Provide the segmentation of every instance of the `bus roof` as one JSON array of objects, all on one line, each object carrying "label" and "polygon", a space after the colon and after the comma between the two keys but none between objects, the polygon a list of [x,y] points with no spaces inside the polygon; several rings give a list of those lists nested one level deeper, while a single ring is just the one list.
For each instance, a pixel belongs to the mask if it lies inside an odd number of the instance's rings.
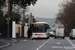
[{"label": "bus roof", "polygon": [[32,23],[35,24],[49,24],[46,22],[35,22],[37,23]]}]

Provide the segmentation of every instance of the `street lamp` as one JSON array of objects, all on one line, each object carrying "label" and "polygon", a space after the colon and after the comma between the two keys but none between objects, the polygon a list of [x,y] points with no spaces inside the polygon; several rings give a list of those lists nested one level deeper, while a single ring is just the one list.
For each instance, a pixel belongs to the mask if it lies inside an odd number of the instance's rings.
[{"label": "street lamp", "polygon": [[22,36],[24,39],[24,33],[25,29],[24,31],[25,20],[24,22],[25,16],[25,7],[23,10],[23,16],[22,27]]},{"label": "street lamp", "polygon": [[8,0],[8,33],[7,37],[9,40],[9,12],[10,0]]}]

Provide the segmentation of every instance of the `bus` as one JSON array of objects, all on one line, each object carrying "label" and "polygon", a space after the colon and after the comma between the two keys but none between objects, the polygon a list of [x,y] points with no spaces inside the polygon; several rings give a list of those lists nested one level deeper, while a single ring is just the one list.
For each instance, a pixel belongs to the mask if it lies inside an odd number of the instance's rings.
[{"label": "bus", "polygon": [[50,36],[48,32],[47,34],[47,30],[50,29],[49,24],[46,22],[35,22],[37,23],[33,23],[32,26],[32,38],[31,36],[32,40],[34,38],[48,38]]}]

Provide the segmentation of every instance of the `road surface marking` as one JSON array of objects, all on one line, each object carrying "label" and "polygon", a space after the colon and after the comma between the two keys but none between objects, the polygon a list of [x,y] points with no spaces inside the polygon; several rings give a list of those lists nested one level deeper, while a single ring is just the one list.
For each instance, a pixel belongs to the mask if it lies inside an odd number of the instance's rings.
[{"label": "road surface marking", "polygon": [[26,41],[28,40],[23,40]]},{"label": "road surface marking", "polygon": [[20,40],[20,42],[24,42],[28,40]]},{"label": "road surface marking", "polygon": [[74,49],[74,47],[72,46],[51,46],[52,49]]},{"label": "road surface marking", "polygon": [[74,46],[73,48],[75,48]]},{"label": "road surface marking", "polygon": [[62,43],[58,43],[56,44],[60,44]]},{"label": "road surface marking", "polygon": [[70,43],[72,46],[75,46],[68,38],[66,38]]},{"label": "road surface marking", "polygon": [[52,39],[50,39],[45,42],[40,46],[35,50],[38,50],[43,46],[49,41]]}]

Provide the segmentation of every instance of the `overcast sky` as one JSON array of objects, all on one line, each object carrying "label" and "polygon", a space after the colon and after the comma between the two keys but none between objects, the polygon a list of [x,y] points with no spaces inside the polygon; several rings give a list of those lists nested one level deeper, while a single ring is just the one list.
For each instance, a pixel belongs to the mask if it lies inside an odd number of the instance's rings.
[{"label": "overcast sky", "polygon": [[57,14],[60,7],[59,8],[59,4],[64,0],[38,0],[36,4],[34,5],[36,6],[30,6],[30,9],[33,15],[36,17],[49,18],[56,18],[56,14]]}]

